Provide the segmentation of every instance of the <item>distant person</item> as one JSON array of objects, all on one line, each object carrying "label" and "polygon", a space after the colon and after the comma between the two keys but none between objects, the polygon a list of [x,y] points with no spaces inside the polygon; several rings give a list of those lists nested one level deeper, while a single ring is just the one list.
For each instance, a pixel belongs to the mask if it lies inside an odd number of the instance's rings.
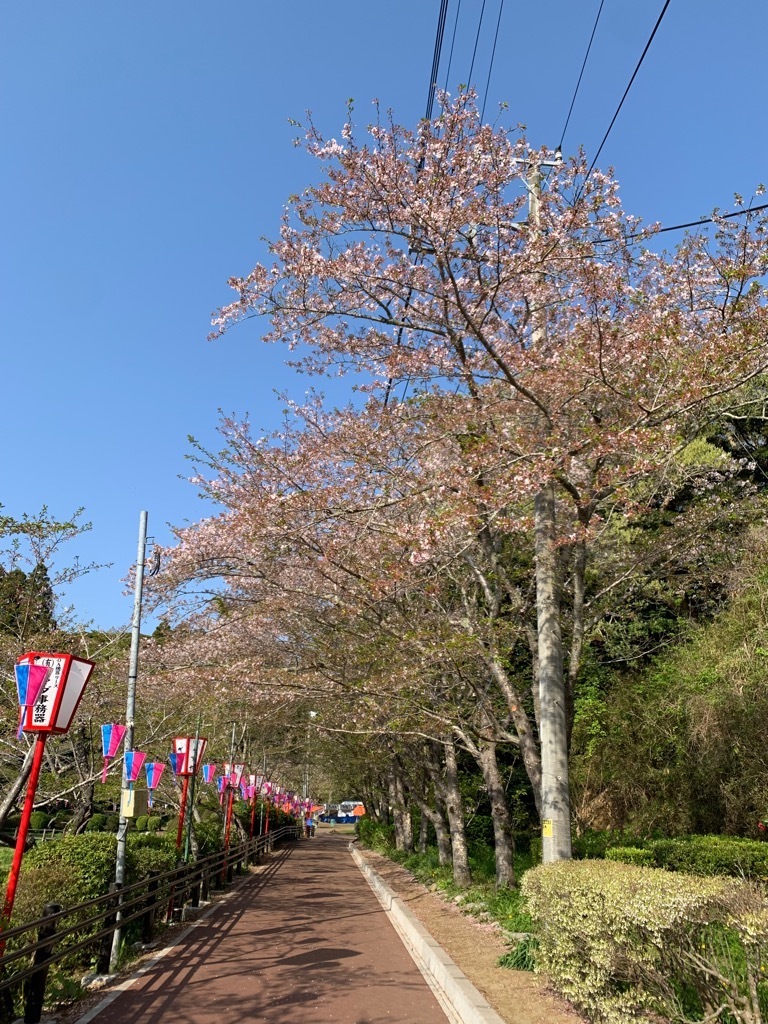
[{"label": "distant person", "polygon": [[305,816],[304,823],[304,830],[305,838],[309,838],[314,835],[315,825],[311,813],[309,813]]}]

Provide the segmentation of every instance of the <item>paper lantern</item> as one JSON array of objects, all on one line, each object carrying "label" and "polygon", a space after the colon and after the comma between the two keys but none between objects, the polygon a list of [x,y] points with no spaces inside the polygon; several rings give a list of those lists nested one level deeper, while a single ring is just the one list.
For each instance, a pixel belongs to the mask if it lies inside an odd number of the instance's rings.
[{"label": "paper lantern", "polygon": [[[21,726],[24,732],[53,733],[62,734],[68,731],[89,679],[94,669],[94,663],[66,653],[29,652],[18,659],[17,666],[40,666],[48,670],[36,693],[34,702],[22,705]],[[22,686],[26,682],[25,700],[29,701],[32,693],[40,678],[39,672],[22,672]]]},{"label": "paper lantern", "polygon": [[177,768],[174,768],[175,774],[182,776],[189,776],[195,774],[202,762],[207,744],[207,738],[203,737],[176,737],[173,741],[173,751],[177,756]]},{"label": "paper lantern", "polygon": [[101,725],[104,765],[101,780],[102,784],[106,782],[107,772],[110,761],[116,754],[127,730],[126,726],[116,723]]},{"label": "paper lantern", "polygon": [[149,807],[153,807],[152,798],[153,790],[157,788],[161,780],[165,767],[164,763],[160,762],[148,762],[144,765],[147,778],[148,800]]},{"label": "paper lantern", "polygon": [[211,783],[215,777],[216,773],[216,764],[212,763],[202,765],[203,780],[207,784]]},{"label": "paper lantern", "polygon": [[124,756],[126,780],[129,784],[135,782],[139,775],[146,758],[146,752],[134,751],[125,752]]}]

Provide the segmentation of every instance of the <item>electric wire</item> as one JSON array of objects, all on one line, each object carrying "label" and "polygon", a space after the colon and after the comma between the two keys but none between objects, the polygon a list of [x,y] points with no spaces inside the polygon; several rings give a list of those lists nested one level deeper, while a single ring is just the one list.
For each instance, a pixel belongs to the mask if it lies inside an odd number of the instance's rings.
[{"label": "electric wire", "polygon": [[[426,109],[426,120],[431,121],[438,75],[441,57],[448,6],[448,0],[441,0],[435,42]],[[388,405],[394,383],[394,378],[390,376],[387,382],[383,403],[385,409]],[[396,340],[396,347],[401,346],[404,328],[402,322],[398,329]],[[406,299],[403,312],[403,319],[410,305],[413,289],[409,289]],[[417,178],[424,166],[424,157],[422,157],[416,170]],[[407,391],[408,379],[405,386]]]},{"label": "electric wire", "polygon": [[459,17],[461,6],[461,0],[458,0],[455,17],[448,63],[445,80],[444,92],[448,93],[449,79],[453,57]]},{"label": "electric wire", "polygon": [[425,116],[427,120],[431,120],[432,115],[441,55],[448,8],[448,0],[441,0],[433,57]]},{"label": "electric wire", "polygon": [[471,84],[472,76],[477,50],[484,14],[486,4],[486,0],[483,0],[473,52],[468,79],[467,82],[468,88]]},{"label": "electric wire", "polygon": [[[768,203],[764,203],[759,205],[732,212],[731,213],[721,214],[716,217],[705,217],[698,220],[660,228],[652,233],[651,238],[658,234],[686,229],[706,225],[711,223],[715,223],[719,220],[730,219],[768,210]],[[640,233],[627,236],[629,240],[640,236]]]},{"label": "electric wire", "polygon": [[494,61],[500,26],[504,4],[504,0],[500,0],[499,11],[494,38],[484,96],[480,117],[481,123],[484,117],[484,113],[488,96],[490,82]]},{"label": "electric wire", "polygon": [[560,142],[558,148],[562,151],[565,137],[577,97],[582,79],[590,53],[604,4],[605,0],[600,0],[599,7],[587,48],[570,105],[562,132]]},{"label": "electric wire", "polygon": [[593,160],[585,177],[585,181],[588,178],[592,171],[608,138],[625,100],[637,75],[659,27],[670,4],[671,0],[665,0],[664,5],[632,75],[605,134],[598,148]]}]

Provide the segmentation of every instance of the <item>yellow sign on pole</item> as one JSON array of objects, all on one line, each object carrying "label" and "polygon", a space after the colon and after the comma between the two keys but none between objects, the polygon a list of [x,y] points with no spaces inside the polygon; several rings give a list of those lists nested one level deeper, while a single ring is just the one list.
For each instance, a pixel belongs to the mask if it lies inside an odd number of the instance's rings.
[{"label": "yellow sign on pole", "polygon": [[542,838],[553,838],[554,830],[553,823],[553,819],[544,819],[542,822]]}]

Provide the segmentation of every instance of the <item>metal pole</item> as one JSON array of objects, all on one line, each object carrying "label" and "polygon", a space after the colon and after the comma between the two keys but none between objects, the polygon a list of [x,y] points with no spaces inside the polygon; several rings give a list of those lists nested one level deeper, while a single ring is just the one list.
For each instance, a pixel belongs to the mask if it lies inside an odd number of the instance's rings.
[{"label": "metal pole", "polygon": [[[132,752],[134,739],[135,699],[138,668],[144,571],[145,566],[148,513],[142,510],[140,518],[136,565],[134,599],[126,706],[126,731],[124,739],[124,753]],[[119,819],[115,881],[118,886],[124,885],[128,822],[128,818],[123,814],[124,795],[128,788],[124,761],[121,794],[121,811]],[[121,938],[121,913],[118,909],[110,959],[110,972],[113,973],[117,968]]]}]

